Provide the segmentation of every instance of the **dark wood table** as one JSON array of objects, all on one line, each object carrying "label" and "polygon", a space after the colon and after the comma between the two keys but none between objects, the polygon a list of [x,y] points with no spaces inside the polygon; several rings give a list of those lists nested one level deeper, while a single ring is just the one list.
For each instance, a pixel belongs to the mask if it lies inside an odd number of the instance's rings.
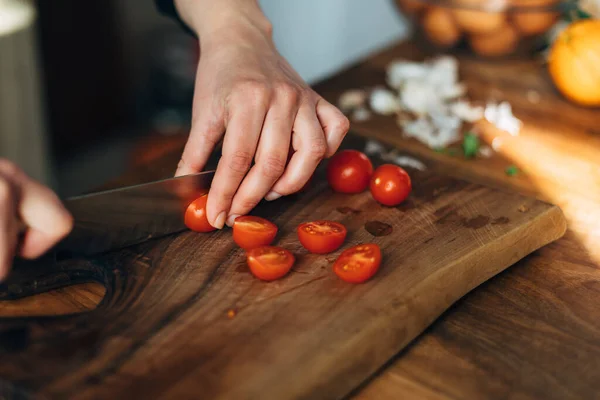
[{"label": "dark wood table", "polygon": [[[353,132],[384,142],[421,159],[431,168],[468,180],[535,196],[561,206],[569,222],[569,230],[563,239],[541,249],[465,296],[408,347],[382,368],[373,378],[356,389],[353,395],[358,398],[387,399],[409,398],[446,399],[512,398],[525,399],[600,399],[600,110],[578,108],[564,101],[551,86],[543,65],[535,61],[506,61],[493,63],[461,58],[461,75],[468,85],[470,98],[481,100],[508,100],[524,124],[520,136],[512,137],[482,122],[477,127],[486,142],[496,139],[502,142],[499,153],[490,158],[468,160],[434,152],[413,141],[405,140],[392,118],[376,117],[366,122],[353,124]],[[409,43],[403,43],[386,50],[316,86],[317,90],[333,103],[345,89],[383,84],[385,65],[395,58],[423,59],[426,55]],[[89,284],[59,290],[23,300],[0,303],[0,315],[60,314],[86,310],[98,303],[103,294],[103,287]],[[147,164],[136,168],[107,187],[121,186],[167,177],[173,173],[185,140],[184,136],[170,139],[173,149]],[[505,167],[516,164],[523,172],[511,178],[505,174]]]}]

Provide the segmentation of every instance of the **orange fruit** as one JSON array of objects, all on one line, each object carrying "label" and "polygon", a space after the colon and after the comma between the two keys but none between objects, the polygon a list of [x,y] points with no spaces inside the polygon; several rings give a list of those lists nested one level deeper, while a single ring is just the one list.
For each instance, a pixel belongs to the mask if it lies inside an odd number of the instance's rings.
[{"label": "orange fruit", "polygon": [[575,22],[568,26],[559,36],[553,44],[549,54],[548,65],[549,72],[556,87],[569,100],[582,106],[600,106],[600,20],[587,19]]}]

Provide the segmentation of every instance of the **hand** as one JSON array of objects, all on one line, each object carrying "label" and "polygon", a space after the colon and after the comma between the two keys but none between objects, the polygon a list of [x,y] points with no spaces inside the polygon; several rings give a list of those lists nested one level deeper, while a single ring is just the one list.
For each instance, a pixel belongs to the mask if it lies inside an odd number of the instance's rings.
[{"label": "hand", "polygon": [[[72,218],[53,192],[39,183],[29,178],[15,164],[0,158],[0,281],[5,279],[11,267],[13,258],[17,253],[24,258],[32,259],[39,257],[70,232],[73,224]],[[26,225],[26,229],[21,247],[17,249],[21,221]]]},{"label": "hand", "polygon": [[348,119],[335,107],[323,99],[308,86],[277,51],[271,39],[270,25],[254,0],[221,0],[217,2],[200,0],[178,0],[177,5],[182,18],[199,34],[202,53],[197,72],[191,133],[175,175],[183,175],[201,171],[218,141],[223,137],[223,149],[207,202],[207,217],[212,226],[221,229],[225,222],[231,226],[236,217],[248,213],[262,199],[273,200],[300,190],[309,179],[321,160],[334,154],[349,128]]}]

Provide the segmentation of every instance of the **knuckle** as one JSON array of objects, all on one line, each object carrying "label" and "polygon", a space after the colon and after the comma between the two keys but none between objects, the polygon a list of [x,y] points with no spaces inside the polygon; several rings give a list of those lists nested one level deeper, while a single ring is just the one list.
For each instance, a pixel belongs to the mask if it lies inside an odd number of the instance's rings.
[{"label": "knuckle", "polygon": [[277,96],[287,103],[293,104],[297,104],[299,102],[301,95],[300,89],[289,83],[285,82],[280,82],[276,84],[275,89]]},{"label": "knuckle", "polygon": [[227,165],[230,170],[238,174],[243,174],[247,172],[251,164],[253,156],[250,152],[241,150],[233,152],[227,161]]},{"label": "knuckle", "polygon": [[309,156],[314,159],[321,160],[325,155],[327,151],[327,146],[325,141],[323,140],[315,140],[310,144],[309,151]]},{"label": "knuckle", "polygon": [[345,116],[344,115],[340,115],[334,122],[333,127],[333,131],[344,136],[346,135],[350,128],[350,123],[349,119]]},{"label": "knuckle", "polygon": [[280,177],[283,173],[285,169],[286,163],[286,157],[281,156],[277,155],[269,155],[263,160],[259,160],[259,163],[261,175],[270,179],[276,179]]},{"label": "knuckle", "polygon": [[243,96],[243,102],[248,102],[249,101],[254,104],[264,104],[268,103],[270,95],[270,90],[264,83],[257,81],[249,80],[239,84],[238,91],[241,96]]}]

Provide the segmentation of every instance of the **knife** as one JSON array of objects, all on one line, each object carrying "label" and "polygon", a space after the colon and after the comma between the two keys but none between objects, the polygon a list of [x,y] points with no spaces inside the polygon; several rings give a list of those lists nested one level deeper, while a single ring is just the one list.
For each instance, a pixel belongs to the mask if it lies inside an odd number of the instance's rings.
[{"label": "knife", "polygon": [[160,237],[185,230],[184,215],[186,208],[193,200],[202,195],[208,193],[215,171],[208,171],[200,173],[173,178],[70,198],[63,202],[74,218],[74,227],[71,233],[54,248],[54,252],[64,252],[77,256],[89,256],[138,244],[147,240]]}]

